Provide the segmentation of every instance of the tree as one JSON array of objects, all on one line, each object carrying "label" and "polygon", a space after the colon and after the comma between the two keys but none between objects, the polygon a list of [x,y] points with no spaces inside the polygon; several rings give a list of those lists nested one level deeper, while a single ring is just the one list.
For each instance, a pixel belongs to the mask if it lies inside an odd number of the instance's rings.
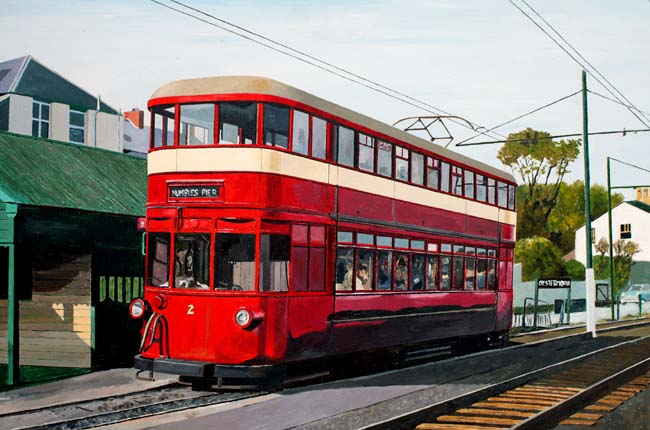
[{"label": "tree", "polygon": [[526,130],[510,134],[506,142],[500,150],[497,156],[500,161],[511,168],[514,174],[520,176],[526,190],[525,197],[519,206],[520,210],[518,218],[518,235],[521,239],[534,236],[540,226],[545,229],[548,218],[555,204],[564,175],[569,172],[568,167],[570,163],[576,159],[579,154],[580,140],[568,140],[552,141],[549,133],[528,128]]},{"label": "tree", "polygon": [[[612,287],[612,295],[614,296],[627,284],[631,272],[631,268],[634,263],[633,257],[641,251],[638,244],[632,241],[621,240],[619,239],[613,244],[614,258],[614,284]],[[599,255],[594,257],[594,273],[596,278],[601,279],[609,279],[609,243],[607,239],[603,237],[598,242],[595,247]]]},{"label": "tree", "polygon": [[[556,201],[556,205],[552,210],[549,216],[546,227],[548,231],[550,240],[559,247],[564,255],[574,248],[575,232],[580,227],[585,224],[584,211],[585,204],[584,193],[584,184],[581,180],[569,184],[565,183],[561,184]],[[596,184],[591,186],[590,216],[592,220],[599,217],[607,212],[607,188],[601,185]],[[624,201],[624,195],[615,192],[612,196],[612,205],[615,206]]]},{"label": "tree", "polygon": [[515,261],[522,264],[522,281],[530,281],[537,277],[551,277],[564,276],[565,272],[561,254],[558,248],[546,238],[538,237],[533,237],[517,241],[515,248]]},{"label": "tree", "polygon": [[567,276],[576,281],[585,281],[585,266],[577,260],[570,260],[564,263],[564,268]]}]

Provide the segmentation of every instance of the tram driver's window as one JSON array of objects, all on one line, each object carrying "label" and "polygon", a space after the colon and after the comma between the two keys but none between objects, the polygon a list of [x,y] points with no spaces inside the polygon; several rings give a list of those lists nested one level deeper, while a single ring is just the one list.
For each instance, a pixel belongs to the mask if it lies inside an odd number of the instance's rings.
[{"label": "tram driver's window", "polygon": [[155,148],[167,146],[173,146],[174,142],[175,106],[168,107],[158,106],[152,109],[153,111],[154,128],[153,143],[153,147]]},{"label": "tram driver's window", "polygon": [[289,121],[290,109],[287,107],[271,104],[264,104],[264,144],[271,146],[275,146],[288,149]]},{"label": "tram driver's window", "polygon": [[240,234],[218,233],[215,240],[214,261],[215,270],[214,281],[214,290],[242,291],[253,291],[255,283],[255,235],[251,234]]},{"label": "tram driver's window", "polygon": [[213,103],[208,104],[180,105],[180,112],[179,145],[202,145],[214,143],[214,129],[215,107]]},{"label": "tram driver's window", "polygon": [[255,144],[256,140],[257,124],[257,104],[253,102],[223,102],[219,104],[219,144]]},{"label": "tram driver's window", "polygon": [[260,291],[269,292],[284,292],[289,290],[289,275],[290,247],[291,243],[290,236],[280,235],[262,234],[260,240],[260,266],[259,279]]},{"label": "tram driver's window", "polygon": [[169,287],[169,268],[170,246],[170,233],[148,233],[148,285],[159,287]]},{"label": "tram driver's window", "polygon": [[174,286],[177,288],[182,288],[206,290],[209,289],[209,267],[210,239],[209,234],[175,234],[174,259]]}]

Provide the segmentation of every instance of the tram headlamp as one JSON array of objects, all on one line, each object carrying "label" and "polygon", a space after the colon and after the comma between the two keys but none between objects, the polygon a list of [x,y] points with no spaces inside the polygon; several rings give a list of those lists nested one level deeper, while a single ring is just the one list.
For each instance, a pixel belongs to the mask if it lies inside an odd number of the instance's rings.
[{"label": "tram headlamp", "polygon": [[130,314],[133,319],[141,319],[144,315],[146,311],[146,305],[144,300],[138,298],[130,302],[129,309]]},{"label": "tram headlamp", "polygon": [[245,309],[241,309],[236,312],[235,317],[235,321],[238,326],[242,328],[248,328],[251,324],[253,320],[253,316],[252,313]]}]

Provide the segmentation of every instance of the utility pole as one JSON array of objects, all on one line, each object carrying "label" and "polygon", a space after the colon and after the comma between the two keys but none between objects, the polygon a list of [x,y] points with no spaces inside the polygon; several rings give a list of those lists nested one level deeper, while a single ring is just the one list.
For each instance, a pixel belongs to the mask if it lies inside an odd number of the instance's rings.
[{"label": "utility pole", "polygon": [[592,333],[592,337],[596,337],[595,295],[595,283],[593,266],[591,232],[590,205],[590,182],[589,159],[588,130],[587,84],[586,77],[586,71],[582,70],[581,76],[582,80],[583,121],[583,149],[584,165],[585,199],[585,221],[586,243],[586,262],[585,266],[586,294],[586,325],[587,331]]},{"label": "utility pole", "polygon": [[608,155],[607,160],[607,180],[608,202],[608,227],[609,249],[609,280],[611,300],[611,319],[615,321],[615,299],[614,278],[613,233],[612,207],[611,188],[611,170],[610,163],[611,159]]}]

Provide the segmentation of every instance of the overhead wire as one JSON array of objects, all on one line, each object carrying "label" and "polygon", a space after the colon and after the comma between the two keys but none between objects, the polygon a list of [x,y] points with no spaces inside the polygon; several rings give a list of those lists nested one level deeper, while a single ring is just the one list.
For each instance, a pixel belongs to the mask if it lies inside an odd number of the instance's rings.
[{"label": "overhead wire", "polygon": [[[453,114],[425,102],[366,78],[313,56],[272,39],[246,29],[242,27],[176,0],[168,0],[178,5],[237,29],[242,32],[236,31],[205,19],[157,0],[149,0],[158,5],[231,33],[257,44],[305,63],[344,79],[417,108],[433,114],[443,113],[449,115]],[[455,123],[485,136],[494,137],[487,132],[479,131],[483,127],[468,120],[470,126],[459,121],[450,119]],[[247,33],[263,40],[261,41],[240,32]],[[283,50],[271,45],[272,44],[283,47]],[[498,133],[494,132],[497,136],[506,137]]]},{"label": "overhead wire", "polygon": [[579,58],[580,58],[600,77],[619,95],[629,104],[627,105],[621,103],[622,105],[635,110],[644,115],[648,120],[648,114],[639,109],[612,83],[590,62],[558,31],[525,0],[520,0],[537,16],[567,45],[573,50]]},{"label": "overhead wire", "polygon": [[[620,101],[620,98],[593,73],[579,60],[573,55],[555,38],[544,29],[540,24],[518,5],[512,0],[507,0],[525,16],[570,57],[574,62],[580,66],[595,80],[609,92],[612,96]],[[647,127],[650,127],[650,124],[646,123],[633,109],[627,108],[641,123]]]},{"label": "overhead wire", "polygon": [[[582,92],[583,91],[579,90],[578,91],[563,97],[539,107],[518,116],[493,127],[487,130],[488,132],[504,126],[537,112],[544,109],[563,101],[568,99]],[[455,146],[470,146],[468,145],[464,145],[464,143],[475,138],[481,134],[477,134],[475,135],[455,144]]]},{"label": "overhead wire", "polygon": [[641,167],[615,158],[611,157],[609,157],[610,160],[615,161],[622,164],[650,173],[650,170]]},{"label": "overhead wire", "polygon": [[[588,90],[588,92],[602,98],[625,107],[631,107],[615,99],[611,98],[599,93],[592,90]],[[650,113],[641,110],[638,111],[647,115],[650,115]]]},{"label": "overhead wire", "polygon": [[[588,134],[589,136],[600,135],[621,134],[624,136],[627,134],[634,134],[644,132],[650,132],[650,128],[645,129],[634,129],[626,130],[628,129],[607,131],[595,132],[589,132]],[[489,141],[475,142],[465,143],[459,146],[473,146],[494,144],[510,142],[520,142],[530,140],[532,140],[528,138],[524,138],[520,139],[512,139]],[[583,136],[583,133],[572,133],[568,134],[564,134],[549,136],[543,139],[549,139],[569,137],[578,137]]]}]

